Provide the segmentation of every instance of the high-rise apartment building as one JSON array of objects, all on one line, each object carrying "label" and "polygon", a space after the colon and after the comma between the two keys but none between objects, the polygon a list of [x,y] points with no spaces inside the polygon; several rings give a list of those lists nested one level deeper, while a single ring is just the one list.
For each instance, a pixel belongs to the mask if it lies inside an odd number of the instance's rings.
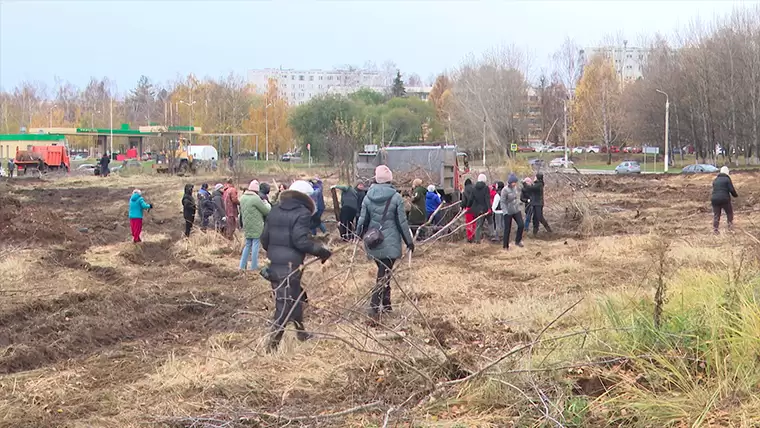
[{"label": "high-rise apartment building", "polygon": [[579,53],[579,57],[581,64],[586,64],[595,56],[599,54],[612,61],[620,79],[623,84],[631,82],[643,77],[645,65],[650,51],[649,49],[630,46],[625,41],[623,46],[615,46],[595,47],[583,49]]},{"label": "high-rise apartment building", "polygon": [[282,98],[286,99],[291,106],[300,105],[317,96],[327,94],[341,94],[345,95],[366,88],[381,92],[385,91],[390,85],[386,78],[378,72],[355,69],[315,70],[269,69],[249,70],[248,82],[255,87],[256,92],[262,94],[266,92],[269,79],[276,79],[278,86],[278,90]]}]

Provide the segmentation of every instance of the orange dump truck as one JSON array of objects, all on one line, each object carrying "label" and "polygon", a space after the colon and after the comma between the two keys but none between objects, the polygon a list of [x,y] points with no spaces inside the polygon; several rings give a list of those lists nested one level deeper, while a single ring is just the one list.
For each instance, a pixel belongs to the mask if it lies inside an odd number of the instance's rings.
[{"label": "orange dump truck", "polygon": [[20,175],[36,170],[42,173],[53,171],[68,172],[70,168],[70,160],[68,150],[65,146],[53,145],[47,146],[31,146],[26,150],[17,150],[14,162]]}]

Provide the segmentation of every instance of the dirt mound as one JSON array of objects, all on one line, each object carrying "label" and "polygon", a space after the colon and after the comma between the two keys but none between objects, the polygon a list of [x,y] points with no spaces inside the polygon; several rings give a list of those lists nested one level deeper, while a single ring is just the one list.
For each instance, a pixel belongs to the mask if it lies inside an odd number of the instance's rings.
[{"label": "dirt mound", "polygon": [[32,369],[66,359],[85,356],[97,351],[102,351],[125,341],[142,340],[146,345],[153,346],[165,343],[182,344],[197,340],[197,335],[210,332],[235,330],[236,323],[231,315],[234,307],[240,304],[233,299],[214,293],[200,293],[197,297],[201,300],[214,302],[214,307],[194,304],[189,296],[165,293],[160,294],[144,292],[136,293],[120,290],[110,293],[79,293],[71,294],[49,301],[34,301],[24,307],[9,312],[0,312],[0,346],[7,347],[0,357],[0,373],[11,373]]},{"label": "dirt mound", "polygon": [[168,266],[174,258],[171,252],[172,241],[168,239],[158,242],[144,242],[138,245],[133,246],[120,252],[118,255],[135,265],[152,266]]},{"label": "dirt mound", "polygon": [[81,251],[70,249],[56,249],[48,256],[41,258],[55,265],[72,269],[82,270],[89,273],[97,279],[110,284],[119,284],[125,279],[116,269],[106,266],[95,266],[84,260],[81,255]]},{"label": "dirt mound", "polygon": [[45,244],[43,243],[59,244],[80,239],[81,235],[62,219],[61,216],[42,206],[25,203],[11,197],[1,197],[0,202],[0,242],[12,242],[27,243],[31,242]]}]

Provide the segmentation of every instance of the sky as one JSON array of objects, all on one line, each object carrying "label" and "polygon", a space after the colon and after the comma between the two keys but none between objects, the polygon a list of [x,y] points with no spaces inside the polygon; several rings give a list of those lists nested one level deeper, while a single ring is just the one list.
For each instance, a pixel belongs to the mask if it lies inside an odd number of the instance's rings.
[{"label": "sky", "polygon": [[504,0],[440,1],[412,1],[350,0],[338,1],[290,0],[251,1],[108,1],[104,0],[68,1],[0,0],[0,87],[8,91],[23,81],[41,81],[53,87],[56,77],[83,87],[91,77],[107,77],[115,82],[120,93],[134,86],[142,74],[162,84],[191,72],[200,77],[220,77],[233,72],[243,75],[250,69],[267,68],[328,69],[347,64],[361,66],[370,60],[379,65],[390,59],[404,73],[417,73],[423,78],[457,66],[468,54],[478,55],[500,44],[512,44],[531,53],[534,72],[550,66],[550,56],[568,36],[582,46],[596,46],[605,36],[623,34],[633,46],[642,34],[671,33],[695,20],[709,21],[730,12],[735,6],[758,5],[760,1],[704,0],[656,1],[515,1]]}]

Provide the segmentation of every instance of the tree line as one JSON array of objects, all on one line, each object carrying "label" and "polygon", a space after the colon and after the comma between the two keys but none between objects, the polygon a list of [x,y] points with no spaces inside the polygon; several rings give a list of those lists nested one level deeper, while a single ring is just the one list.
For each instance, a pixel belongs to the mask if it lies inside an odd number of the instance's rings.
[{"label": "tree line", "polygon": [[[672,148],[693,147],[700,159],[708,160],[721,153],[733,161],[757,162],[760,151],[760,7],[738,9],[730,15],[707,24],[693,24],[669,37],[657,35],[639,45],[650,50],[641,80],[622,83],[611,59],[600,54],[585,61],[579,55],[582,47],[571,39],[565,39],[551,58],[550,65],[536,70],[532,56],[523,49],[508,45],[499,46],[479,56],[471,55],[435,78],[426,101],[405,89],[423,84],[418,75],[405,76],[392,63],[382,66],[396,75],[383,93],[364,89],[349,95],[324,95],[294,108],[279,96],[278,82],[271,79],[264,90],[255,91],[242,77],[233,74],[217,79],[199,79],[192,75],[167,85],[160,85],[143,76],[127,94],[119,97],[115,85],[106,78],[92,79],[83,90],[59,80],[52,92],[42,84],[24,82],[9,92],[0,92],[0,129],[6,133],[17,132],[20,127],[42,127],[50,124],[81,127],[108,127],[111,98],[114,102],[114,123],[183,125],[191,123],[203,127],[204,132],[259,134],[259,141],[268,132],[271,152],[311,149],[312,157],[336,164],[351,163],[347,155],[367,144],[383,145],[440,142],[456,144],[474,155],[480,155],[485,141],[486,149],[500,157],[510,156],[509,145],[536,142],[575,145],[646,145],[663,147],[665,94],[670,104],[670,139]],[[600,44],[606,46],[622,45],[620,38],[608,37]],[[568,141],[564,140],[566,107]],[[254,150],[252,138],[243,145]]]}]

